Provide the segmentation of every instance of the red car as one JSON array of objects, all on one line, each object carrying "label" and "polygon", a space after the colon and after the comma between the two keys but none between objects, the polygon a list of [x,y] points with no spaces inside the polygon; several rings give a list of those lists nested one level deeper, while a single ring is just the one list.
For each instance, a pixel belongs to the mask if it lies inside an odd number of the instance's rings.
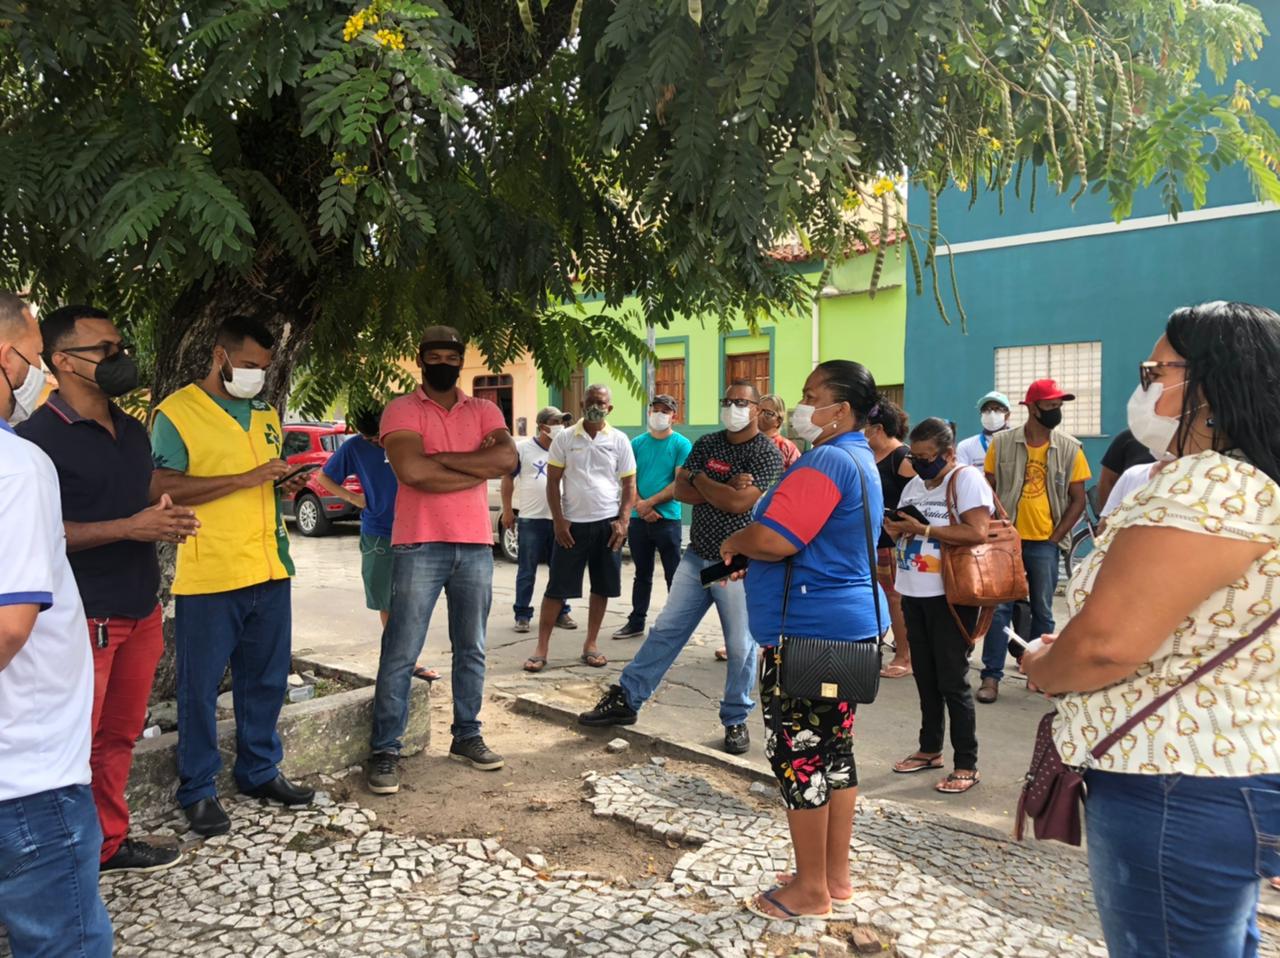
[{"label": "red car", "polygon": [[[341,520],[355,520],[359,518],[360,510],[322,488],[316,480],[320,470],[316,470],[304,488],[293,497],[282,499],[282,509],[285,516],[294,518],[298,531],[305,536],[321,536],[328,533],[333,522]],[[321,422],[290,422],[284,424],[283,456],[292,465],[314,464],[321,467],[350,435],[345,425]],[[363,490],[358,480],[353,475],[344,481],[343,486],[353,493],[361,494]]]}]

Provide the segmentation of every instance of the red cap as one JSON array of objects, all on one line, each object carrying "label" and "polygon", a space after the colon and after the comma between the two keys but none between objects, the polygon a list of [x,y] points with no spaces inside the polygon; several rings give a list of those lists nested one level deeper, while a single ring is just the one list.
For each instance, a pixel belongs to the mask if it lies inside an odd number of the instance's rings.
[{"label": "red cap", "polygon": [[1029,384],[1025,399],[1020,403],[1024,406],[1034,402],[1059,400],[1066,401],[1071,401],[1075,399],[1074,395],[1065,392],[1059,388],[1055,380],[1051,379],[1042,379]]}]

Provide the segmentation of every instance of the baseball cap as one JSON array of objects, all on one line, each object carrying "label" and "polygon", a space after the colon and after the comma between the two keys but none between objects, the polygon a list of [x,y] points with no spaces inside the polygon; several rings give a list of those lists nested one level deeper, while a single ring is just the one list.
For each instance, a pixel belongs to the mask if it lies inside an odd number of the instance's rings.
[{"label": "baseball cap", "polygon": [[555,406],[547,406],[540,410],[536,416],[536,424],[541,425],[551,423],[556,423],[567,424],[572,418],[570,414],[563,412]]},{"label": "baseball cap", "polygon": [[977,408],[980,410],[989,403],[995,402],[1001,405],[1007,410],[1011,409],[1011,403],[1007,396],[1001,392],[993,390],[984,395],[977,403]]},{"label": "baseball cap", "polygon": [[649,405],[661,404],[667,406],[673,413],[678,412],[679,408],[678,404],[674,397],[668,394],[656,394]]},{"label": "baseball cap", "polygon": [[419,352],[435,349],[454,349],[461,354],[465,354],[466,344],[456,329],[447,326],[439,325],[426,328],[420,341]]},{"label": "baseball cap", "polygon": [[1034,402],[1059,400],[1066,401],[1071,401],[1075,399],[1075,395],[1062,391],[1054,379],[1042,379],[1029,384],[1025,399],[1020,404],[1027,405]]}]

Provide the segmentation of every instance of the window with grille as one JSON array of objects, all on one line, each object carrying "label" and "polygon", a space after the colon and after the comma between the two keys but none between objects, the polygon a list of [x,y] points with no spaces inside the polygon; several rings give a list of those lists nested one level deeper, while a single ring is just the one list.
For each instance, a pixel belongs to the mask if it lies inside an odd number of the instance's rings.
[{"label": "window with grille", "polygon": [[1013,426],[1025,423],[1027,416],[1026,407],[1019,405],[1030,383],[1038,379],[1051,378],[1065,391],[1075,395],[1075,401],[1063,404],[1063,429],[1075,436],[1095,436],[1101,434],[1102,346],[1100,341],[999,348],[995,349],[995,388],[1008,396],[1013,404],[1011,419]]}]

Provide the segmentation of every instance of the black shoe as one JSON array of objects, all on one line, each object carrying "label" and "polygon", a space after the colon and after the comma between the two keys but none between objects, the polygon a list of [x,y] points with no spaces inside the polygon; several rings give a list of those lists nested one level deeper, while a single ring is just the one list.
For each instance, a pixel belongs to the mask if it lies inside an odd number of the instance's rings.
[{"label": "black shoe", "polygon": [[724,736],[724,749],[728,754],[739,755],[748,752],[750,747],[750,737],[746,724],[726,726]]},{"label": "black shoe", "polygon": [[211,837],[229,832],[231,824],[230,819],[222,807],[217,797],[213,796],[183,807],[183,811],[193,832],[203,837]]},{"label": "black shoe", "polygon": [[315,790],[311,788],[299,786],[291,782],[283,774],[278,774],[276,778],[255,788],[248,790],[242,790],[244,794],[256,798],[263,798],[276,801],[288,806],[303,805],[311,803],[314,798]]},{"label": "black shoe", "polygon": [[100,873],[112,871],[155,872],[172,867],[181,858],[181,852],[175,848],[164,848],[127,838],[112,856],[100,865]]},{"label": "black shoe", "polygon": [[481,736],[475,736],[460,741],[456,740],[451,744],[449,756],[452,760],[468,763],[478,770],[491,771],[501,769],[505,763],[503,758],[488,748],[484,742]]},{"label": "black shoe", "polygon": [[616,640],[620,640],[644,636],[645,630],[643,625],[637,626],[629,622],[612,634],[612,639]]},{"label": "black shoe", "polygon": [[394,752],[383,751],[372,753],[365,766],[366,785],[372,793],[382,795],[396,794],[400,788],[400,781],[398,771],[399,755]]},{"label": "black shoe", "polygon": [[591,711],[580,714],[578,718],[579,724],[598,727],[605,726],[634,725],[639,713],[628,704],[625,692],[620,685],[610,685],[609,689]]}]

